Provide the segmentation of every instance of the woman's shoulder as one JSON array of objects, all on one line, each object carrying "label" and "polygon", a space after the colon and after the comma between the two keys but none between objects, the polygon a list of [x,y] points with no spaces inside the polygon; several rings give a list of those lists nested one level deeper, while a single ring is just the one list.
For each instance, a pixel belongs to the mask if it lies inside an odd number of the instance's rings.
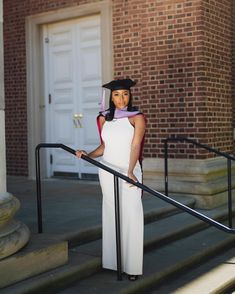
[{"label": "woman's shoulder", "polygon": [[132,117],[134,120],[143,120],[144,119],[145,121],[145,115],[141,112],[140,112],[136,114]]},{"label": "woman's shoulder", "polygon": [[139,124],[145,124],[146,119],[145,118],[144,114],[140,112],[141,113],[136,114],[133,116],[129,117],[129,121],[130,121],[132,125]]}]

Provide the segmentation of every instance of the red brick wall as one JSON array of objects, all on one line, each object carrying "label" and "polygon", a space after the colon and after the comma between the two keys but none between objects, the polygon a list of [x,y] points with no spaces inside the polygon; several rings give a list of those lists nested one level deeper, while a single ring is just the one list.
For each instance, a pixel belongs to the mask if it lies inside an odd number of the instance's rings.
[{"label": "red brick wall", "polygon": [[[232,65],[232,98],[233,116],[233,127],[235,130],[235,18],[233,17],[232,16],[232,26],[231,24],[232,30]],[[231,7],[232,15],[234,16],[235,14],[235,1],[232,1],[232,9]],[[235,147],[234,150],[233,154],[235,154]]]},{"label": "red brick wall", "polygon": [[[131,77],[139,82],[134,91],[134,95],[136,103],[146,115],[148,120],[148,129],[145,150],[145,157],[155,157],[162,156],[162,140],[170,135],[188,136],[225,151],[231,151],[232,145],[232,24],[231,0],[163,0],[113,0],[113,37],[114,77]],[[78,5],[96,1],[90,0],[84,1],[40,0],[17,0],[13,1],[4,0],[4,18],[6,93],[7,158],[8,172],[12,174],[27,175],[27,125],[26,110],[25,21],[26,16],[73,5]],[[198,158],[209,156],[193,148],[184,149],[185,144],[173,144],[171,157]]]},{"label": "red brick wall", "polygon": [[[169,0],[161,1],[152,0],[146,1],[114,1],[113,16],[114,45],[115,59],[115,76],[123,76],[127,74],[141,81],[135,93],[141,109],[145,112],[148,118],[148,133],[145,148],[145,157],[157,157],[162,156],[162,140],[168,136],[174,135],[191,137],[209,145],[225,151],[231,151],[232,145],[232,137],[231,56],[231,1],[203,1],[199,0],[185,1],[173,1]],[[205,152],[192,148],[186,150],[184,144],[172,144],[171,152],[173,157],[203,158],[210,155],[206,154],[202,156]]]},{"label": "red brick wall", "polygon": [[40,0],[11,0],[13,1],[4,0],[4,38],[5,84],[6,119],[6,146],[7,166],[8,174],[21,175],[27,175],[28,173],[27,135],[27,111],[26,88],[26,57],[25,34],[25,19],[27,16],[60,8],[92,2],[92,3],[100,1],[88,0],[69,0]]},{"label": "red brick wall", "polygon": [[232,33],[231,28],[233,16],[231,12],[231,0],[215,0],[213,1],[203,1],[203,22],[204,26],[203,45],[203,60],[205,71],[204,75],[205,79],[202,83],[204,93],[205,102],[204,106],[206,111],[205,125],[202,129],[202,133],[204,128],[207,133],[205,141],[209,144],[225,151],[231,151],[232,145],[232,71]]},{"label": "red brick wall", "polygon": [[4,58],[5,66],[4,64],[5,72],[5,100],[6,108],[5,112],[6,116],[6,152],[7,166],[9,174],[23,175],[27,175],[27,119],[26,84],[26,71],[25,48],[25,17],[27,13],[26,5],[27,1],[4,1]]}]

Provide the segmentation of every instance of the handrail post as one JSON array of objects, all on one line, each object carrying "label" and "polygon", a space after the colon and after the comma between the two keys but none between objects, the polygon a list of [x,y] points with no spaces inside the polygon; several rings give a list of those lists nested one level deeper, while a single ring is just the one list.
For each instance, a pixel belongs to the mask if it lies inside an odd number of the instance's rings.
[{"label": "handrail post", "polygon": [[36,179],[37,197],[37,207],[38,225],[38,233],[42,233],[43,230],[42,225],[42,212],[41,189],[41,185],[40,168],[40,147],[37,146],[36,150],[35,151],[36,170]]},{"label": "handrail post", "polygon": [[119,196],[119,188],[118,177],[114,175],[114,187],[115,205],[115,217],[116,235],[116,247],[117,265],[117,278],[118,280],[122,280],[122,275],[121,256],[121,244],[120,221],[120,215]]},{"label": "handrail post", "polygon": [[165,195],[168,196],[168,142],[167,138],[164,142],[164,164],[165,166],[164,168],[164,172],[165,176],[164,174],[165,186]]},{"label": "handrail post", "polygon": [[227,161],[227,170],[228,186],[228,213],[229,223],[229,227],[232,228],[232,215],[233,217],[232,208],[232,188],[231,181],[232,183],[231,176],[231,159],[228,158]]}]

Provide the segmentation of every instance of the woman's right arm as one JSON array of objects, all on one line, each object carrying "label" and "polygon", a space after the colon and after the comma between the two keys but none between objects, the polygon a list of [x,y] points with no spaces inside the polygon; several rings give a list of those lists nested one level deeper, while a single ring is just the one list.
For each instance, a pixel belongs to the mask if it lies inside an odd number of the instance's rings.
[{"label": "woman's right arm", "polygon": [[96,149],[91,152],[87,154],[90,158],[96,158],[102,156],[104,151],[104,143],[100,144],[102,145],[99,145]]},{"label": "woman's right arm", "polygon": [[104,151],[104,143],[103,143],[96,148],[96,149],[89,153],[85,152],[87,151],[81,150],[77,150],[76,152],[76,156],[79,158],[81,158],[82,155],[85,155],[90,157],[91,158],[96,158],[102,156]]}]

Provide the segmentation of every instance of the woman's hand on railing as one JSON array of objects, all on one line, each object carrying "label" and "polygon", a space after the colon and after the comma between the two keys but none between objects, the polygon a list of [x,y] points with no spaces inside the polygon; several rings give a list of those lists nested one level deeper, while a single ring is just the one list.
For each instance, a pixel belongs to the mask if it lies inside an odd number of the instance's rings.
[{"label": "woman's hand on railing", "polygon": [[84,155],[88,156],[87,152],[83,150],[77,150],[76,152],[76,156],[79,158],[81,158],[82,155]]},{"label": "woman's hand on railing", "polygon": [[[135,182],[138,182],[138,180],[134,174],[133,172],[128,172],[127,176],[132,180]],[[130,188],[131,187],[135,185],[130,184]]]}]

